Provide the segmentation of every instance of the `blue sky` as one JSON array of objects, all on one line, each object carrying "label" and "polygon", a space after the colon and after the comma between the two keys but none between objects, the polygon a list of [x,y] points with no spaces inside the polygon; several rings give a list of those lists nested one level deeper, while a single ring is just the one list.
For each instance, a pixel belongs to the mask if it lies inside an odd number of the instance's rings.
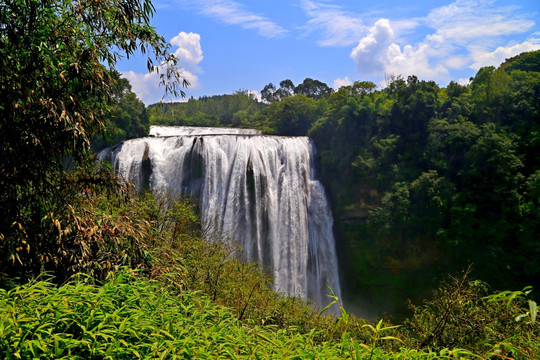
[{"label": "blue sky", "polygon": [[[408,2],[391,0],[349,1],[315,0],[153,0],[156,10],[152,23],[163,37],[172,44],[172,51],[176,53],[185,76],[192,84],[186,91],[187,96],[197,98],[204,95],[230,94],[238,90],[260,91],[270,82],[278,86],[281,80],[291,79],[296,86],[307,77],[319,80],[334,88],[360,80],[370,80],[382,88],[387,78],[398,75],[407,76],[413,74],[422,79],[437,81],[441,86],[446,86],[450,80],[465,82],[481,67],[491,65],[498,66],[504,59],[526,51],[540,49],[540,1],[473,0]],[[163,93],[156,75],[146,74],[146,62],[143,55],[118,63],[117,69],[129,80],[136,94],[146,105],[160,101]]]}]

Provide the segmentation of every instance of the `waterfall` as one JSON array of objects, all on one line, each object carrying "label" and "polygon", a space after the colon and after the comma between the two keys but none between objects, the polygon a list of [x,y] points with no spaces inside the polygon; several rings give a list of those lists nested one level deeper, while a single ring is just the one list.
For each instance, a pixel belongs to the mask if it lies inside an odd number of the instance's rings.
[{"label": "waterfall", "polygon": [[288,295],[311,299],[316,304],[323,306],[328,303],[329,285],[336,295],[340,296],[336,251],[332,230],[333,220],[322,185],[315,178],[313,162],[314,146],[307,137],[291,137],[263,136],[252,130],[244,131],[239,129],[215,128],[152,127],[150,133],[153,137],[140,138],[126,141],[106,154],[102,152],[101,157],[108,157],[122,176],[140,188],[147,187],[154,190],[164,189],[197,198],[200,203],[202,225],[207,234],[216,232],[237,242],[244,251],[244,257],[260,262],[273,276],[276,290],[284,292]]}]

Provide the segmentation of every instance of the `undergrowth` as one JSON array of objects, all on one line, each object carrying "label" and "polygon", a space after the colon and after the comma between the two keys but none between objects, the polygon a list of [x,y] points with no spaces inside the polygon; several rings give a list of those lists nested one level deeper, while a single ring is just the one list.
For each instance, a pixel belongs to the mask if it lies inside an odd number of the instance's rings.
[{"label": "undergrowth", "polygon": [[87,278],[79,278],[59,288],[47,280],[35,281],[8,291],[0,290],[0,351],[6,360],[17,359],[221,359],[248,358],[256,359],[315,358],[342,357],[348,351],[337,344],[316,344],[312,334],[292,334],[286,329],[279,330],[257,326],[245,327],[230,310],[214,305],[210,299],[192,291],[179,292],[163,287],[162,283],[148,280],[131,272],[118,272],[101,286],[95,285]]},{"label": "undergrowth", "polygon": [[[272,279],[257,264],[240,260],[241,250],[226,239],[203,239],[199,219],[191,202],[168,194],[137,194],[129,184],[116,183],[115,189],[105,191],[88,185],[88,175],[82,185],[73,188],[77,194],[63,213],[49,214],[41,221],[48,226],[48,239],[30,251],[23,247],[10,247],[12,256],[7,257],[17,269],[24,267],[23,259],[29,259],[34,272],[38,263],[47,277],[28,282],[25,275],[17,280],[4,259],[0,272],[4,290],[0,290],[0,351],[8,359],[163,359],[186,358],[320,359],[333,358],[358,359],[539,359],[540,349],[536,303],[529,298],[530,289],[492,293],[486,284],[470,280],[467,272],[444,283],[424,305],[412,307],[413,315],[400,327],[382,318],[371,324],[348,313],[329,289],[329,306],[321,310],[304,300],[277,293],[272,290]],[[330,305],[340,311],[338,316],[326,314]],[[98,184],[102,180],[89,178]]]}]

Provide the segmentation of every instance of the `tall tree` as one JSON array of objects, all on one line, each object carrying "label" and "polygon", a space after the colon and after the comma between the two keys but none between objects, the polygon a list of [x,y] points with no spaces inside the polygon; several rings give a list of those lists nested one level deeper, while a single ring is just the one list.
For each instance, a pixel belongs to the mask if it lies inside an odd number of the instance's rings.
[{"label": "tall tree", "polygon": [[89,158],[91,137],[104,130],[104,116],[113,103],[115,80],[111,72],[120,58],[129,57],[139,50],[148,54],[148,70],[159,72],[167,94],[183,93],[180,87],[188,84],[177,68],[177,60],[169,50],[169,45],[149,23],[155,9],[149,0],[102,0],[74,2],[70,0],[4,0],[0,6],[0,138],[0,205],[4,213],[0,221],[0,255],[0,265],[6,265],[4,256],[11,257],[12,264],[36,261],[32,266],[39,268],[37,244],[44,244],[43,224],[52,212],[59,214],[66,205],[61,191],[67,158],[81,165]]},{"label": "tall tree", "polygon": [[279,100],[281,100],[287,97],[293,96],[295,87],[293,83],[290,79],[285,79],[287,80],[282,80],[280,83],[280,88],[275,92],[274,96]]},{"label": "tall tree", "polygon": [[265,102],[270,103],[276,101],[275,95],[276,89],[273,83],[269,83],[262,89],[261,93],[261,97]]},{"label": "tall tree", "polygon": [[311,98],[318,99],[324,96],[330,95],[332,93],[332,89],[326,84],[318,80],[314,80],[310,78],[306,78],[305,80],[294,89],[295,94],[302,94],[307,96]]}]

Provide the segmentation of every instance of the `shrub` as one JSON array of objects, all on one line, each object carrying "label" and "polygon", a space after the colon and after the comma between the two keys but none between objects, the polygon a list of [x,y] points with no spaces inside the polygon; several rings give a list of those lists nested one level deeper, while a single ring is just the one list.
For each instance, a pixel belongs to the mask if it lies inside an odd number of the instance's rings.
[{"label": "shrub", "polygon": [[35,281],[8,291],[0,289],[0,351],[6,360],[17,359],[186,359],[247,358],[253,359],[316,358],[342,358],[345,354],[339,343],[318,345],[313,340],[313,335],[294,334],[286,330],[243,326],[229,310],[215,305],[207,298],[190,291],[180,292],[163,286],[161,282],[146,280],[139,274],[123,270],[108,278],[102,286],[95,286],[89,277],[81,277],[68,284],[58,287],[46,280]]},{"label": "shrub", "polygon": [[536,304],[532,300],[526,301],[531,288],[527,288],[522,291],[508,291],[490,294],[487,284],[479,281],[468,279],[469,269],[458,277],[451,277],[449,281],[445,282],[435,291],[431,300],[427,301],[421,306],[411,306],[414,315],[405,323],[405,330],[408,337],[408,346],[416,348],[427,348],[437,350],[461,348],[484,358],[492,356],[499,356],[503,358],[522,359],[530,359],[539,354],[538,327],[533,320],[533,313],[528,308]]}]

